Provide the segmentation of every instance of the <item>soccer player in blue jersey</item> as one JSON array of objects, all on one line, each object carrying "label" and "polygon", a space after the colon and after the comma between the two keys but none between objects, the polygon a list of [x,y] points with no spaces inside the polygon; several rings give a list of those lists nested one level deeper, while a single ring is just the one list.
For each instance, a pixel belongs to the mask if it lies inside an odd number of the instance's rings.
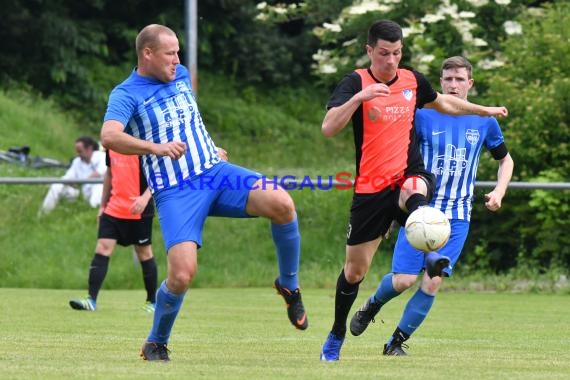
[{"label": "soccer player in blue jersey", "polygon": [[[449,242],[438,252],[450,258],[450,265],[444,269],[445,276],[451,276],[453,267],[458,260],[467,237],[472,206],[474,184],[480,155],[483,148],[487,148],[498,163],[497,183],[494,189],[485,195],[486,200],[485,205],[490,211],[497,211],[500,207],[513,171],[514,164],[505,144],[499,124],[495,118],[474,115],[458,116],[446,115],[432,109],[421,109],[416,111],[415,127],[426,168],[436,176],[436,189],[430,205],[443,211],[450,220],[451,226],[451,234]],[[424,267],[425,254],[411,247],[405,237],[404,228],[400,229],[393,256],[392,272],[383,277],[377,290],[355,314],[350,323],[351,333],[356,336],[362,334],[381,308],[393,298],[398,296],[413,285]],[[402,347],[408,347],[404,344],[422,323],[432,307],[436,295],[442,284],[443,278],[438,276],[431,278],[424,274],[419,288],[407,303],[397,328],[384,346],[383,355],[400,356],[407,354]],[[443,61],[440,80],[443,93],[467,100],[468,90],[473,86],[472,66],[465,57],[455,56]]]},{"label": "soccer player in blue jersey", "polygon": [[271,233],[276,247],[279,275],[274,282],[274,287],[285,300],[289,319],[296,328],[303,330],[309,326],[299,289],[298,272],[300,252],[300,237],[294,203],[286,190],[264,180],[260,174],[221,160],[216,147],[204,125],[191,89],[191,80],[188,70],[180,63],[178,38],[170,28],[155,23],[142,29],[136,38],[137,66],[126,80],[113,89],[110,95],[101,133],[101,141],[105,147],[124,154],[141,155],[145,174],[154,199],[168,256],[167,278],[158,288],[153,324],[149,335],[142,347],[141,356],[146,360],[169,361],[168,340],[186,292],[197,271],[197,251],[202,245],[202,232],[207,216],[220,216],[241,218],[261,216],[271,220]]}]

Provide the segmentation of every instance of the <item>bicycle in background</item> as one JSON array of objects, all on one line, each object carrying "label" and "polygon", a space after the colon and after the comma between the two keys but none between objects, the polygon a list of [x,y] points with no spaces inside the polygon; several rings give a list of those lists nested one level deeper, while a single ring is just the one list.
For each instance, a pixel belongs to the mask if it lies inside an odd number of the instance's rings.
[{"label": "bicycle in background", "polygon": [[0,151],[0,162],[30,167],[35,169],[40,168],[68,168],[69,164],[64,163],[55,159],[37,156],[33,157],[29,156],[31,149],[29,146],[21,146],[19,147],[11,147],[6,151]]}]

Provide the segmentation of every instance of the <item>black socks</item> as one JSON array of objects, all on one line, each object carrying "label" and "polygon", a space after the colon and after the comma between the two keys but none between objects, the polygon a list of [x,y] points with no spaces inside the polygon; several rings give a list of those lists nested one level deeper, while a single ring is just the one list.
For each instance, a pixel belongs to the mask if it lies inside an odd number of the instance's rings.
[{"label": "black socks", "polygon": [[88,292],[90,297],[94,300],[96,300],[99,291],[106,276],[108,268],[109,258],[108,256],[105,256],[98,253],[95,253],[90,266],[88,284],[89,288]]},{"label": "black socks", "polygon": [[335,300],[335,318],[332,331],[337,337],[344,337],[346,334],[346,326],[348,315],[352,306],[358,295],[359,285],[362,281],[354,284],[348,283],[345,277],[344,270],[342,270],[337,281]]},{"label": "black socks", "polygon": [[147,294],[147,301],[152,303],[156,303],[157,278],[157,268],[156,263],[154,257],[140,263],[142,268],[143,279],[145,287]]}]

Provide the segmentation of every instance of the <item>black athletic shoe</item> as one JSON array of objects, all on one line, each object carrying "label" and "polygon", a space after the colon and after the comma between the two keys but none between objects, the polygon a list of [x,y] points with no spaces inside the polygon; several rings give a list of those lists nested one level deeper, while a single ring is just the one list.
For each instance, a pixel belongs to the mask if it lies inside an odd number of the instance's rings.
[{"label": "black athletic shoe", "polygon": [[166,344],[157,343],[151,342],[145,342],[142,347],[140,355],[144,360],[153,361],[161,361],[166,362],[170,361],[169,356],[169,351]]},{"label": "black athletic shoe", "polygon": [[430,278],[436,277],[438,276],[443,277],[444,274],[443,269],[447,268],[450,263],[450,259],[446,256],[441,255],[435,252],[430,252],[426,254],[425,264],[427,273]]},{"label": "black athletic shoe", "polygon": [[388,356],[405,356],[409,355],[402,349],[404,348],[408,348],[407,344],[394,342],[389,345],[385,344],[384,346],[383,355]]},{"label": "black athletic shoe", "polygon": [[303,330],[307,329],[308,325],[308,321],[304,307],[302,301],[301,293],[299,287],[293,291],[286,288],[280,286],[277,278],[274,283],[274,287],[280,295],[284,298],[287,308],[288,317],[292,324],[298,329]]},{"label": "black athletic shoe", "polygon": [[352,335],[357,336],[361,335],[365,331],[368,326],[370,322],[375,322],[374,318],[379,311],[382,305],[378,302],[371,302],[370,297],[365,304],[355,313],[351,320],[350,325],[350,330]]}]

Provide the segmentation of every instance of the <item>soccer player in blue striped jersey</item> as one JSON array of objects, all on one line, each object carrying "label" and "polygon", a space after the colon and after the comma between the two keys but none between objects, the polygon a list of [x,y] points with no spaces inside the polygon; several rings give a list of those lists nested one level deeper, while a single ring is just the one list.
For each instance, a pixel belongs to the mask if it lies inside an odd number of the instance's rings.
[{"label": "soccer player in blue striped jersey", "polygon": [[181,64],[178,56],[179,46],[176,34],[167,26],[152,24],[142,29],[136,38],[137,66],[126,80],[114,88],[110,95],[101,133],[101,141],[106,148],[125,154],[142,156],[144,172],[153,195],[167,252],[168,266],[167,278],[158,289],[153,324],[149,335],[142,349],[141,356],[147,360],[169,361],[167,344],[177,315],[186,292],[197,271],[197,251],[202,245],[202,232],[207,216],[219,216],[241,218],[261,216],[269,219],[279,267],[279,275],[273,283],[277,291],[285,300],[289,319],[296,328],[303,330],[309,326],[301,297],[297,275],[300,252],[300,237],[294,203],[287,192],[275,184],[268,184],[259,173],[237,166],[220,159],[218,149],[206,130],[191,89],[191,79],[188,70]]},{"label": "soccer player in blue striped jersey", "polygon": [[[485,205],[490,211],[497,211],[500,207],[513,171],[514,163],[506,147],[501,129],[496,118],[472,115],[456,116],[446,115],[431,109],[418,109],[415,116],[415,126],[426,169],[434,174],[436,179],[435,193],[429,205],[442,210],[451,221],[451,235],[449,241],[438,253],[450,258],[450,264],[444,271],[446,277],[451,276],[453,267],[460,255],[468,233],[473,197],[473,192],[480,154],[483,148],[487,149],[498,163],[497,183],[494,189],[485,196],[486,200]],[[426,255],[412,247],[406,240],[404,229],[400,228],[392,259],[392,272],[383,277],[376,291],[354,315],[350,325],[351,333],[356,336],[362,334],[383,305],[412,286],[424,268]],[[422,323],[432,307],[436,295],[442,284],[443,278],[438,276],[432,278],[424,274],[419,288],[407,303],[397,328],[384,346],[383,355],[401,356],[406,354],[402,346],[407,347],[404,343]],[[443,93],[467,100],[468,91],[473,86],[472,65],[465,57],[455,56],[443,61],[440,80]]]}]

